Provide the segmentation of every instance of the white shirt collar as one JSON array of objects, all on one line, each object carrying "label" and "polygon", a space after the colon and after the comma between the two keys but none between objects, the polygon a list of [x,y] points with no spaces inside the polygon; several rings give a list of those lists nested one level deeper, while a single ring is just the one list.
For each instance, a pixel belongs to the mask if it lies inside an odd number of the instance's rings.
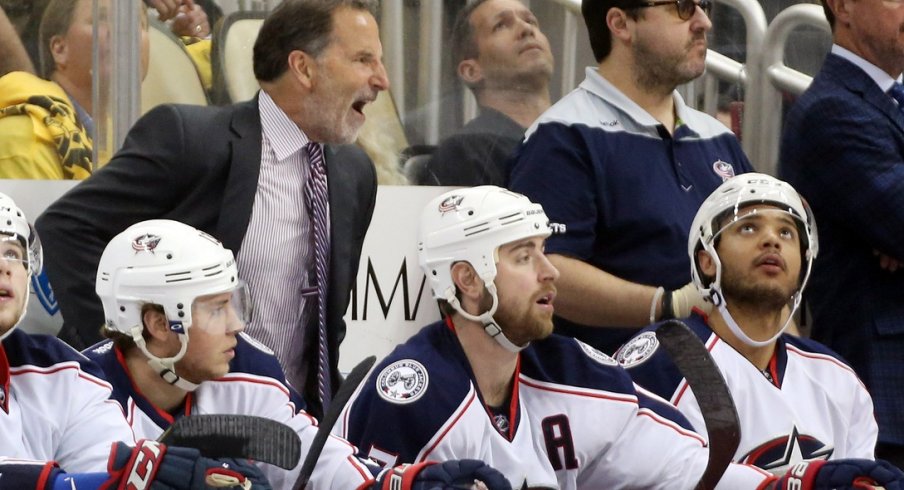
[{"label": "white shirt collar", "polygon": [[311,140],[307,136],[272,99],[265,91],[261,90],[259,94],[259,108],[261,116],[262,132],[269,142],[276,156],[278,161],[283,161],[303,148]]},{"label": "white shirt collar", "polygon": [[901,78],[896,79],[891,77],[888,73],[851,51],[834,43],[831,49],[831,53],[836,55],[852,63],[866,73],[878,86],[883,92],[887,92],[892,86],[895,81],[900,82]]}]

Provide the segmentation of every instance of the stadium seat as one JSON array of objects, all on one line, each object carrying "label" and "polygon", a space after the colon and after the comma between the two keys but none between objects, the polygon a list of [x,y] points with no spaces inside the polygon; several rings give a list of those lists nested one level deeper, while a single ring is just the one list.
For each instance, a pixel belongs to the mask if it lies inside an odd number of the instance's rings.
[{"label": "stadium seat", "polygon": [[183,43],[165,25],[154,19],[150,19],[149,33],[150,55],[148,73],[141,86],[141,105],[143,113],[160,104],[167,103],[177,103],[203,105],[208,105],[209,102],[196,68]]}]

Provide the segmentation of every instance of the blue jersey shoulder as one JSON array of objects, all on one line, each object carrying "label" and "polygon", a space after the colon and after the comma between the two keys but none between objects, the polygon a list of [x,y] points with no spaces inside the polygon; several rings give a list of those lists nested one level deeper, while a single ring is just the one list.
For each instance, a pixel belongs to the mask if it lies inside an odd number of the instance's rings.
[{"label": "blue jersey shoulder", "polygon": [[395,349],[374,369],[351,406],[347,438],[366,453],[372,447],[398,455],[398,462],[412,462],[420,451],[459,407],[471,388],[471,372],[455,333],[441,321],[426,327]]},{"label": "blue jersey shoulder", "polygon": [[[655,324],[642,330],[622,346],[615,354],[616,360],[625,368],[636,383],[666,400],[670,400],[678,387],[683,377],[665,350],[661,348],[654,331],[662,324]],[[712,333],[705,320],[702,316],[695,314],[683,321],[702,342],[706,342]]]},{"label": "blue jersey shoulder", "polygon": [[284,372],[273,352],[261,342],[242,331],[237,337],[237,344],[235,350],[235,356],[230,364],[230,373],[245,373],[274,379],[285,386],[289,391],[291,400],[295,405],[297,409],[305,409],[305,404],[303,398],[288,382]]},{"label": "blue jersey shoulder", "polygon": [[545,339],[532,342],[521,354],[521,374],[539,381],[576,387],[628,394],[634,393],[630,378],[614,359],[589,345],[576,339],[553,334]]},{"label": "blue jersey shoulder", "polygon": [[81,371],[99,378],[104,378],[102,371],[93,362],[64,342],[53,336],[37,334],[29,334],[17,329],[2,341],[11,368],[28,365],[45,368],[66,362],[77,362]]}]

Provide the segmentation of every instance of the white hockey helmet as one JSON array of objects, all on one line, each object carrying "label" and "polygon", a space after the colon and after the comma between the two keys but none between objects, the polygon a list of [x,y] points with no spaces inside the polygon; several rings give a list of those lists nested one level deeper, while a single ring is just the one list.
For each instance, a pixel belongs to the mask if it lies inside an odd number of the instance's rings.
[{"label": "white hockey helmet", "polygon": [[[769,205],[787,213],[794,219],[800,239],[802,268],[799,279],[799,286],[792,298],[792,316],[800,304],[802,294],[812,268],[812,264],[818,253],[818,238],[814,216],[806,202],[791,185],[774,177],[759,173],[746,173],[731,178],[718,187],[701,205],[695,217],[689,234],[688,247],[693,282],[703,297],[708,299],[722,311],[724,307],[724,299],[721,288],[722,265],[715,247],[720,233],[733,223],[750,215],[741,209],[758,204]],[[702,249],[712,257],[716,268],[715,278],[704,277],[698,262],[697,252]],[[750,345],[766,345],[775,339],[759,342],[748,338],[741,332],[739,336]],[[734,323],[729,314],[729,327]]]},{"label": "white hockey helmet", "polygon": [[[184,356],[188,341],[187,331],[193,325],[192,306],[196,298],[220,293],[233,292],[238,298],[234,303],[243,322],[250,320],[251,307],[246,285],[239,280],[234,255],[213,237],[188,225],[173,220],[149,220],[132,225],[111,240],[102,254],[97,271],[96,292],[102,301],[107,329],[130,335],[136,344],[149,359],[149,363],[168,381],[189,390],[196,388],[175,375],[174,364]],[[178,334],[182,344],[180,352],[172,357],[161,359],[148,352],[143,337],[142,307],[147,304],[161,305],[171,330]]]},{"label": "white hockey helmet", "polygon": [[27,254],[27,267],[30,275],[38,275],[42,271],[43,253],[40,240],[35,230],[30,224],[22,211],[9,196],[0,193],[0,234],[15,240],[19,242]]},{"label": "white hockey helmet", "polygon": [[[479,186],[454,190],[440,195],[428,204],[421,217],[418,248],[420,264],[427,276],[434,298],[445,300],[462,315],[474,321],[481,321],[485,324],[487,332],[507,348],[519,350],[525,346],[513,346],[504,336],[491,318],[499,304],[494,282],[496,274],[497,251],[500,246],[530,237],[548,237],[551,233],[549,221],[541,206],[530,201],[527,197],[496,186]],[[456,289],[451,276],[451,268],[454,262],[467,261],[484,282],[493,299],[493,307],[479,316],[469,314],[462,309],[456,297]]]},{"label": "white hockey helmet", "polygon": [[22,258],[28,274],[25,298],[22,298],[23,303],[21,312],[18,319],[14,325],[0,335],[0,340],[8,336],[22,321],[25,316],[31,289],[31,277],[40,274],[42,268],[43,254],[41,243],[35,230],[28,221],[24,213],[9,196],[0,193],[0,241],[13,241],[20,245],[26,256]]}]

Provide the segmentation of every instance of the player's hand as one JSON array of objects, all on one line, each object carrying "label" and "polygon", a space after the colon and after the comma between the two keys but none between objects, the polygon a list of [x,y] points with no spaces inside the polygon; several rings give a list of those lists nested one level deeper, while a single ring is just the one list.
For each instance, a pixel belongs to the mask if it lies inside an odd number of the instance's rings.
[{"label": "player's hand", "polygon": [[141,440],[134,448],[121,442],[115,444],[108,463],[110,488],[122,489],[185,490],[206,490],[212,488],[229,488],[247,490],[272,490],[268,481],[257,467],[245,461],[231,459],[215,460],[201,456],[197,449],[178,447],[169,447],[155,441]]},{"label": "player's hand", "polygon": [[801,462],[795,465],[782,477],[769,483],[765,488],[769,490],[788,490],[792,489],[809,490],[852,489],[871,489],[879,487],[889,490],[902,490],[904,486],[904,472],[886,461],[881,460],[853,459],[839,459],[841,460]]},{"label": "player's hand", "polygon": [[511,486],[507,479],[499,472],[481,461],[465,459],[463,460],[452,460],[441,463],[428,462],[411,465],[401,465],[391,469],[384,470],[371,487],[371,490],[440,490],[463,489],[511,490]]},{"label": "player's hand", "polygon": [[663,306],[669,305],[668,311],[662,311],[661,320],[686,318],[691,315],[693,308],[697,308],[708,314],[712,311],[713,304],[705,300],[693,282],[691,282],[678,289],[665,292],[670,295],[670,301],[663,301]]}]

